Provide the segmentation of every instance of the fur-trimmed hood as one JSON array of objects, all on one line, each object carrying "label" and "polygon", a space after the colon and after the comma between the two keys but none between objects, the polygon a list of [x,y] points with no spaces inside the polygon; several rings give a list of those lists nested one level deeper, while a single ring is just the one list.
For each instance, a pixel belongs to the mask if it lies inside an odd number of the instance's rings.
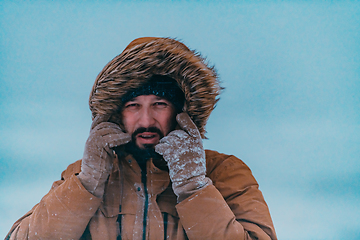
[{"label": "fur-trimmed hood", "polygon": [[176,40],[169,38],[159,38],[147,37],[136,39],[129,44],[121,54],[117,56],[104,67],[97,77],[92,89],[89,100],[89,104],[93,118],[100,114],[107,114],[112,115],[111,120],[122,125],[121,120],[121,109],[123,105],[121,99],[128,91],[137,89],[149,79],[153,74],[166,75],[175,79],[184,93],[185,97],[185,102],[183,111],[188,113],[198,128],[203,138],[205,137],[205,126],[208,119],[218,100],[221,89],[216,72],[213,67],[209,67],[201,56],[195,52],[190,50],[182,43]]}]

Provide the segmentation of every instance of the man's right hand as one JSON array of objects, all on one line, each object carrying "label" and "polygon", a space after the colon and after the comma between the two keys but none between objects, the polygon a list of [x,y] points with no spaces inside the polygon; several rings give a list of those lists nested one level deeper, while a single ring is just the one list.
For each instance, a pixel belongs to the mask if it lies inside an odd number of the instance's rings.
[{"label": "man's right hand", "polygon": [[81,171],[78,176],[80,181],[88,191],[97,197],[101,198],[104,193],[105,183],[112,169],[115,155],[113,148],[126,144],[131,140],[131,136],[128,134],[123,132],[119,125],[109,122],[108,121],[111,116],[103,115],[95,118],[92,124],[90,134],[86,142],[84,154],[82,160]]}]

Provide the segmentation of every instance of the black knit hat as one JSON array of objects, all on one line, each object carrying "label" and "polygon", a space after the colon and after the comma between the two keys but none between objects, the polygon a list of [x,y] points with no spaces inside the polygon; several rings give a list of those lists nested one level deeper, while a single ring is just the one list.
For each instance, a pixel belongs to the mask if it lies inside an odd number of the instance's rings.
[{"label": "black knit hat", "polygon": [[125,94],[121,99],[123,104],[129,101],[138,96],[143,95],[155,95],[166,99],[172,103],[177,111],[177,112],[181,112],[184,105],[185,98],[184,94],[181,89],[180,89],[176,80],[168,76],[162,75],[153,75],[147,82],[138,88],[130,91]]}]

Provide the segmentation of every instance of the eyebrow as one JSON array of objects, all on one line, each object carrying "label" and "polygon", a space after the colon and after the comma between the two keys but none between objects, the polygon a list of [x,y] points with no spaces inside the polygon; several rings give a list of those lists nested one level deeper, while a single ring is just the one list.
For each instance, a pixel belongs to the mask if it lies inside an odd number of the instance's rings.
[{"label": "eyebrow", "polygon": [[[160,96],[154,95],[156,98],[154,99],[159,100],[164,100],[170,103],[172,103],[167,99],[165,98]],[[125,104],[129,102],[133,102],[137,100],[134,100],[139,96],[132,98],[125,103]]]}]

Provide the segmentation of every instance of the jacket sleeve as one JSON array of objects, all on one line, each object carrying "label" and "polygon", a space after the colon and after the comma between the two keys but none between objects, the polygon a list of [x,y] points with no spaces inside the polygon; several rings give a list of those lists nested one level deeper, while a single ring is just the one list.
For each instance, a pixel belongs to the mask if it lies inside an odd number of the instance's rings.
[{"label": "jacket sleeve", "polygon": [[182,224],[189,239],[235,239],[246,240],[250,239],[271,240],[277,239],[274,228],[267,205],[249,168],[238,158],[217,153],[216,155],[210,153],[211,157],[219,158],[217,159],[208,161],[209,153],[207,153],[208,171],[208,177],[212,178],[213,184],[201,190],[179,203],[176,207]]},{"label": "jacket sleeve", "polygon": [[45,195],[37,205],[15,223],[5,239],[80,239],[88,224],[91,218],[95,213],[99,206],[101,201],[86,190],[82,185],[75,174],[74,170],[80,167],[80,160],[74,164],[70,165],[62,174],[62,179],[54,183],[49,193]]}]

